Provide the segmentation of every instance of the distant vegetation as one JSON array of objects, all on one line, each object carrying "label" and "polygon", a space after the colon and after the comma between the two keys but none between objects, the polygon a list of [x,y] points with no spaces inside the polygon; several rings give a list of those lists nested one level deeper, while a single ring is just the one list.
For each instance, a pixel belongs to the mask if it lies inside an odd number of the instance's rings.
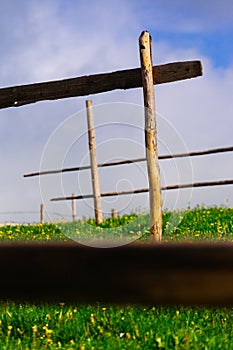
[{"label": "distant vegetation", "polygon": [[[96,239],[108,240],[110,237],[114,240],[120,239],[124,239],[129,241],[136,240],[140,242],[145,242],[149,240],[149,214],[131,214],[115,218],[109,218],[105,220],[97,227],[93,219],[86,222],[79,220],[72,222],[62,222],[55,224],[51,223],[31,225],[4,226],[0,227],[0,241],[13,241],[18,240],[25,241],[61,241],[65,242],[71,239],[78,241]],[[233,239],[233,208],[212,208],[196,207],[195,209],[183,211],[165,211],[163,214],[163,241],[190,240],[219,240],[221,241]]]}]

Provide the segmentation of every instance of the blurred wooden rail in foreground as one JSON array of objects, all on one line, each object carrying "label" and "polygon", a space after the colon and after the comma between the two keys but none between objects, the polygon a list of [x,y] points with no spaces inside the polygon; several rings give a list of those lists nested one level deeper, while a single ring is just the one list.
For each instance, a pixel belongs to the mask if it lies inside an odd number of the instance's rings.
[{"label": "blurred wooden rail in foreground", "polygon": [[1,275],[0,296],[1,300],[56,302],[59,301],[81,303],[103,302],[120,303],[158,304],[165,305],[177,304],[188,305],[233,306],[233,243],[178,243],[146,244],[131,244],[116,248],[93,248],[74,243],[60,244],[18,244],[2,243],[0,247],[0,257]]}]

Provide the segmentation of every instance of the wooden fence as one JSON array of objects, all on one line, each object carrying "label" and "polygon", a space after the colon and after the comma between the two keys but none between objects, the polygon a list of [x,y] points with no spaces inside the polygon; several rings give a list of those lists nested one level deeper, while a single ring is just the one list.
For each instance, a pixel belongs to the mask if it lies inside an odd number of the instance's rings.
[{"label": "wooden fence", "polygon": [[[94,302],[98,301],[124,303],[180,304],[188,305],[198,304],[219,305],[233,305],[233,245],[229,243],[215,244],[211,243],[207,244],[164,244],[153,243],[146,245],[133,244],[122,247],[109,249],[84,247],[73,242],[64,244],[0,244],[1,283],[0,290],[0,299],[29,301],[33,300],[48,301]],[[17,107],[38,101],[88,95],[116,89],[129,89],[143,86],[144,94],[144,106],[149,109],[145,112],[148,145],[154,136],[150,134],[150,128],[154,133],[156,128],[154,106],[154,98],[151,84],[159,84],[203,75],[200,61],[174,63],[152,67],[151,52],[151,40],[148,32],[143,32],[140,39],[141,68],[50,82],[0,89],[0,108]],[[151,163],[156,163],[156,159],[151,159]]]},{"label": "wooden fence", "polygon": [[[147,158],[128,159],[124,160],[97,164],[95,138],[92,105],[91,100],[86,100],[87,109],[88,131],[89,129],[88,138],[89,148],[91,165],[43,171],[26,174],[24,174],[24,177],[30,177],[53,174],[86,170],[91,169],[92,173],[93,194],[75,195],[52,198],[51,201],[72,200],[72,209],[75,205],[73,200],[78,200],[92,198],[94,201],[94,207],[96,222],[99,224],[102,220],[102,216],[100,217],[101,208],[100,199],[102,197],[108,197],[113,196],[134,194],[147,193],[149,192],[149,188],[136,189],[123,191],[119,192],[120,191],[101,193],[100,191],[97,168],[100,167],[107,167],[123,165],[127,165],[139,162],[143,162],[147,160]],[[224,153],[233,151],[233,146],[226,147],[203,150],[184,153],[162,155],[158,156],[158,160],[163,160],[179,158],[203,156]],[[161,186],[161,191],[173,190],[189,188],[220,186],[233,185],[233,179],[229,179],[227,180],[221,180],[197,182],[192,183],[168,185],[169,186]],[[76,210],[73,209],[73,219],[76,216]],[[115,211],[113,216],[116,216]]]},{"label": "wooden fence", "polygon": [[[162,228],[162,210],[160,180],[160,173],[158,163],[158,157],[156,133],[156,124],[155,103],[154,90],[153,85],[195,77],[202,75],[202,69],[200,61],[175,63],[154,67],[152,61],[152,44],[150,35],[146,30],[140,35],[139,42],[139,50],[140,54],[141,68],[121,71],[105,74],[101,74],[57,81],[25,85],[2,89],[0,89],[0,108],[16,107],[44,100],[51,100],[77,96],[81,96],[119,89],[126,89],[139,87],[143,87],[145,114],[145,129],[146,151],[149,185],[150,209],[150,221],[151,237],[157,240],[161,240]],[[96,200],[100,195],[99,190],[95,197],[95,206],[101,202]],[[100,210],[95,207],[95,212],[100,214]],[[101,222],[98,218],[96,222]]]}]

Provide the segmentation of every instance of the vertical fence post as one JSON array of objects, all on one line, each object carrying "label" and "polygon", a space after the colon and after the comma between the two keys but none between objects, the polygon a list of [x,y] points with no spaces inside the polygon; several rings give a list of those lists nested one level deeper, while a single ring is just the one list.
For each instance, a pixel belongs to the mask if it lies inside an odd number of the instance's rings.
[{"label": "vertical fence post", "polygon": [[[76,220],[76,202],[74,198],[73,198],[72,199],[72,219],[73,221]],[[72,194],[72,198],[73,196],[74,197],[75,196],[73,192]]]},{"label": "vertical fence post", "polygon": [[89,148],[90,157],[91,169],[92,183],[94,202],[94,208],[95,214],[96,224],[100,224],[103,220],[102,216],[101,203],[101,197],[99,180],[98,173],[98,169],[96,153],[96,144],[94,128],[93,114],[92,107],[92,101],[90,100],[86,100],[87,120],[88,126]]},{"label": "vertical fence post", "polygon": [[157,136],[155,105],[155,101],[153,80],[152,48],[150,32],[145,31],[141,33],[139,40],[140,54],[141,68],[143,92],[144,98],[145,120],[145,141],[149,185],[150,207],[150,226],[151,240],[161,241],[162,237],[162,206],[160,182],[160,173],[158,161]]},{"label": "vertical fence post", "polygon": [[116,209],[112,209],[112,218],[117,218],[117,213]]},{"label": "vertical fence post", "polygon": [[44,224],[44,204],[41,204],[40,207],[40,223],[43,224]]}]

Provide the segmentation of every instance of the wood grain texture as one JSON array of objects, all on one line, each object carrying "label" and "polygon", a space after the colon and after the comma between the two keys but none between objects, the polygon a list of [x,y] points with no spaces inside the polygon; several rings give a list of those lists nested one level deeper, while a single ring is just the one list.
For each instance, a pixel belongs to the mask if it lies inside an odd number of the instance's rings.
[{"label": "wood grain texture", "polygon": [[91,169],[91,173],[92,185],[94,204],[94,208],[96,224],[100,224],[103,220],[101,205],[101,196],[99,179],[98,168],[97,158],[96,151],[96,142],[94,124],[93,112],[92,105],[92,101],[87,99],[86,103],[87,121],[88,130],[89,150]]},{"label": "wood grain texture", "polygon": [[162,305],[172,304],[195,305],[233,305],[233,243],[160,243],[147,245],[133,244],[115,248],[92,248],[73,243],[59,244],[19,244],[1,243],[0,248],[0,259],[1,273],[0,300],[65,302],[86,303],[96,302],[131,303]]},{"label": "wood grain texture", "polygon": [[142,81],[144,101],[145,127],[145,141],[147,164],[149,188],[150,208],[150,226],[151,238],[152,240],[161,241],[162,237],[162,201],[160,183],[160,171],[158,159],[157,134],[157,126],[155,104],[155,98],[153,80],[152,48],[151,37],[148,31],[143,31],[139,39],[139,44],[141,67]]},{"label": "wood grain texture", "polygon": [[[24,105],[46,100],[53,100],[79,96],[85,96],[93,94],[101,93],[118,89],[128,89],[142,87],[141,74],[141,68],[136,68],[106,73],[98,74],[54,81],[31,84],[4,88],[0,88],[0,108],[17,107]],[[185,61],[183,62],[177,62],[160,65],[153,67],[153,78],[154,84],[159,84],[197,77],[202,75],[202,67],[200,61]]]}]

